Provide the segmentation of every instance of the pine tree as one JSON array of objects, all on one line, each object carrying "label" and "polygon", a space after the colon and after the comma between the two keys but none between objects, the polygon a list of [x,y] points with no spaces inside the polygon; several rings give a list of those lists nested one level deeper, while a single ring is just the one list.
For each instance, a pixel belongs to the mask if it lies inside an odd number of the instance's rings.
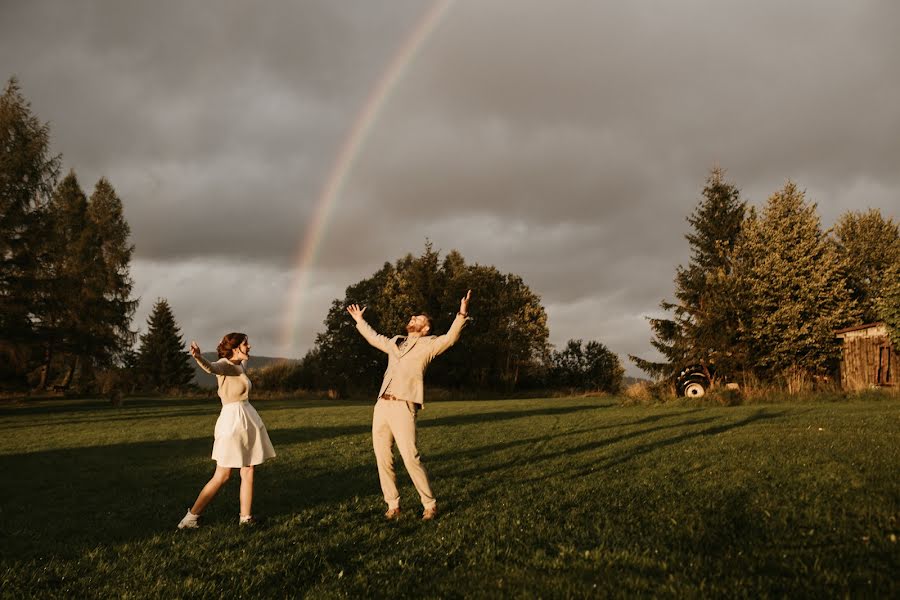
[{"label": "pine tree", "polygon": [[37,329],[44,350],[41,365],[41,379],[37,388],[43,389],[49,381],[54,364],[61,359],[67,363],[68,371],[62,385],[68,387],[75,371],[77,356],[91,353],[95,341],[90,324],[94,317],[97,306],[92,297],[93,287],[90,283],[98,269],[95,235],[87,216],[88,202],[74,172],[70,171],[58,186],[46,208],[43,226],[45,233],[41,247],[43,258],[40,273],[39,295],[33,307]]},{"label": "pine tree", "polygon": [[735,185],[726,181],[724,168],[714,167],[706,180],[701,199],[694,211],[687,219],[693,231],[685,236],[691,246],[691,259],[687,267],[678,266],[675,278],[675,302],[662,301],[661,309],[673,312],[672,318],[649,319],[654,338],[650,343],[665,357],[665,362],[655,362],[629,356],[638,367],[654,376],[669,380],[673,379],[685,365],[696,363],[718,366],[722,371],[733,373],[742,368],[743,354],[740,350],[737,322],[738,307],[734,303],[734,287],[732,256],[735,243],[739,236],[746,211],[746,203],[740,199],[740,193]]},{"label": "pine tree", "polygon": [[742,281],[740,303],[747,309],[741,326],[749,345],[750,360],[759,374],[767,378],[782,378],[791,392],[799,391],[813,376],[827,373],[837,358],[838,347],[835,342],[833,330],[855,322],[859,313],[843,278],[844,267],[836,250],[821,229],[815,205],[806,201],[805,194],[790,180],[784,188],[770,197],[760,217],[753,209],[745,223],[735,254],[737,275]]},{"label": "pine tree", "polygon": [[141,345],[138,352],[137,367],[139,379],[145,387],[162,391],[187,385],[192,380],[193,370],[189,362],[191,360],[170,306],[165,299],[158,299],[147,321],[147,333],[140,335]]},{"label": "pine tree", "polygon": [[121,361],[124,355],[133,345],[135,334],[130,328],[137,301],[130,297],[133,283],[130,274],[130,262],[135,247],[129,243],[130,228],[124,217],[122,203],[111,184],[104,178],[100,178],[90,199],[87,215],[96,235],[100,268],[96,282],[98,293],[98,311],[93,320],[96,327],[97,350],[94,356],[99,364],[108,365]]},{"label": "pine tree", "polygon": [[862,314],[861,321],[868,323],[881,320],[876,300],[884,295],[884,286],[892,282],[890,274],[900,263],[900,225],[891,219],[885,219],[878,210],[872,209],[866,212],[848,212],[840,217],[833,230],[834,238],[839,254],[846,265],[846,277],[854,298],[857,302]]},{"label": "pine tree", "polygon": [[895,263],[888,268],[883,275],[885,282],[880,288],[881,292],[875,303],[876,308],[879,319],[887,325],[888,333],[893,345],[894,352],[900,352],[900,263]]},{"label": "pine tree", "polygon": [[0,382],[14,380],[21,384],[24,380],[32,350],[39,345],[31,314],[31,308],[36,300],[41,254],[39,248],[42,238],[40,230],[43,204],[52,193],[58,176],[60,157],[50,155],[50,137],[48,124],[41,124],[31,112],[29,104],[22,95],[17,81],[12,77],[0,99]]}]

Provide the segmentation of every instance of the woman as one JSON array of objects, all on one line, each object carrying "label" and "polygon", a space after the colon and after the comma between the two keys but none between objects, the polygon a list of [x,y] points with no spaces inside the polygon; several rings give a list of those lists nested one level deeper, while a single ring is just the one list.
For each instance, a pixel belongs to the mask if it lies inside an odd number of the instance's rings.
[{"label": "woman", "polygon": [[217,349],[219,360],[212,364],[204,359],[196,342],[191,342],[190,352],[203,370],[216,376],[218,384],[218,393],[223,406],[215,427],[215,440],[211,457],[217,462],[215,473],[201,491],[196,501],[178,525],[178,529],[193,529],[199,527],[199,516],[229,478],[233,468],[240,468],[241,479],[240,496],[240,525],[255,525],[256,521],[251,512],[254,470],[254,466],[276,455],[263,422],[248,400],[251,384],[245,369],[251,347],[245,333],[230,333],[224,336]]}]

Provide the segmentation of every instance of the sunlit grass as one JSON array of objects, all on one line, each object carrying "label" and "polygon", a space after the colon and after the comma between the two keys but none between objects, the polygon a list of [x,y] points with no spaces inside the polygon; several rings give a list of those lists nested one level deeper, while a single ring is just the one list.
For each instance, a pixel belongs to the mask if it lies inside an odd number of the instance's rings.
[{"label": "sunlit grass", "polygon": [[6,481],[0,500],[3,595],[45,597],[249,596],[378,597],[567,597],[655,595],[772,596],[896,596],[900,561],[900,482],[900,402],[893,400],[720,407],[622,407],[606,398],[431,403],[420,416],[419,443],[443,513],[435,523],[421,522],[417,495],[397,458],[404,516],[398,523],[385,523],[370,440],[371,404],[288,401],[256,401],[280,456],[258,470],[255,512],[269,517],[265,528],[238,530],[237,476],[208,509],[203,530],[177,532],[174,527],[214,468],[209,456],[218,406],[212,401],[129,400],[122,409],[99,402],[46,402],[0,409],[0,461]]}]

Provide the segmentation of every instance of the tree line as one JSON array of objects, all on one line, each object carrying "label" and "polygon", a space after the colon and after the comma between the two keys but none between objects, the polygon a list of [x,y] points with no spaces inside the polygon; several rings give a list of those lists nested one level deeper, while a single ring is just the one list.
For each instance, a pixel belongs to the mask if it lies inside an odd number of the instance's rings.
[{"label": "tree line", "polygon": [[695,363],[707,367],[714,380],[729,379],[751,385],[765,384],[782,387],[792,392],[812,387],[818,382],[833,380],[840,350],[834,331],[839,328],[874,322],[886,322],[895,347],[900,347],[900,225],[876,210],[843,213],[831,230],[822,228],[816,206],[792,180],[770,196],[762,208],[748,207],[735,184],[726,180],[724,169],[714,168],[708,176],[699,203],[687,219],[691,230],[686,236],[692,254],[688,265],[676,268],[674,301],[663,300],[660,305],[669,317],[649,319],[653,337],[651,342],[664,358],[659,362],[631,356],[633,363],[663,382],[673,382],[682,368]]},{"label": "tree line", "polygon": [[125,362],[135,337],[130,325],[137,302],[131,296],[130,260],[134,249],[129,241],[130,229],[123,215],[122,203],[110,181],[101,177],[88,198],[72,170],[59,181],[61,157],[50,153],[49,127],[32,115],[15,79],[9,80],[0,102],[0,296],[0,377],[8,386],[44,389],[53,381],[62,387],[70,386],[76,372],[89,378],[93,371]]},{"label": "tree line", "polygon": [[[17,390],[76,389],[85,392],[156,390],[171,391],[188,387],[193,375],[188,352],[173,312],[166,299],[157,299],[141,336],[131,326],[138,300],[132,296],[130,265],[134,250],[121,200],[111,182],[101,177],[88,197],[72,169],[60,179],[62,156],[51,154],[49,126],[35,118],[14,77],[0,96],[0,388]],[[465,289],[477,290],[477,314],[458,347],[428,373],[432,384],[457,389],[512,391],[539,388],[587,389],[614,392],[621,388],[623,372],[618,357],[598,341],[571,340],[558,352],[548,342],[547,316],[539,298],[518,275],[502,273],[493,266],[471,265],[455,250],[441,258],[428,241],[421,257],[409,255],[384,266],[368,278],[348,287],[345,298],[334,300],[312,350],[295,365],[257,373],[263,388],[329,390],[344,394],[376,388],[383,369],[383,358],[360,338],[343,309],[352,302],[369,306],[366,316],[380,332],[401,333],[410,315],[425,312],[434,317],[435,332],[447,329]]]},{"label": "tree line", "polygon": [[450,251],[443,259],[428,240],[420,256],[408,255],[392,263],[387,262],[371,276],[348,287],[344,298],[334,299],[324,322],[325,330],[317,335],[314,348],[296,366],[274,368],[271,386],[296,387],[331,390],[340,395],[377,389],[384,370],[384,355],[364,342],[346,312],[348,304],[367,305],[366,320],[378,331],[389,336],[403,333],[411,315],[424,313],[432,317],[436,334],[447,331],[458,309],[460,299],[468,289],[473,289],[472,316],[460,341],[438,362],[428,368],[429,385],[450,389],[509,393],[526,390],[591,390],[615,393],[621,389],[624,371],[617,356],[599,341],[570,340],[562,350],[556,351],[550,346],[546,312],[539,298],[518,275],[500,272],[496,267],[467,263],[457,250]]}]

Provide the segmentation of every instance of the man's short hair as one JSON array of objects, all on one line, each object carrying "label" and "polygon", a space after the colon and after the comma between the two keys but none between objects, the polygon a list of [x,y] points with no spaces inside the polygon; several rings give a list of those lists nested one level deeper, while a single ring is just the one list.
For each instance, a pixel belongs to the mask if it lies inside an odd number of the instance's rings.
[{"label": "man's short hair", "polygon": [[421,316],[425,317],[426,320],[428,325],[429,331],[427,332],[432,333],[434,329],[432,317],[428,314],[426,313],[422,313]]}]

